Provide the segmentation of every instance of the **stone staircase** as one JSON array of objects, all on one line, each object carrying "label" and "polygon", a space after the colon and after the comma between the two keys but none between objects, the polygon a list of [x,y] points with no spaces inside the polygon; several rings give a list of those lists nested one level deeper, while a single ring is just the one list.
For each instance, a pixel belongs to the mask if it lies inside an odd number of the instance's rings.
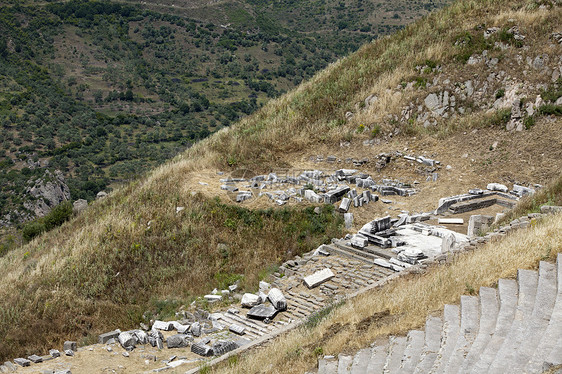
[{"label": "stone staircase", "polygon": [[540,262],[538,271],[518,270],[517,280],[500,279],[497,288],[480,287],[479,296],[461,296],[460,305],[445,305],[442,317],[428,316],[424,331],[412,330],[405,336],[390,336],[386,341],[377,341],[369,348],[361,349],[353,356],[341,354],[337,357],[325,356],[318,360],[317,374],[400,373],[539,373],[553,366],[562,365],[562,254],[558,254],[557,263]]}]

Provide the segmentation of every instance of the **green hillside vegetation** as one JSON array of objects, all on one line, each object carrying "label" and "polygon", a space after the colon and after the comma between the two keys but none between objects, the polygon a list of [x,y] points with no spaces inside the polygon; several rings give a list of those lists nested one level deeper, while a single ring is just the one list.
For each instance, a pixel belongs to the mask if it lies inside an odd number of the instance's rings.
[{"label": "green hillside vegetation", "polygon": [[0,125],[4,136],[0,141],[0,218],[10,213],[11,224],[20,224],[30,213],[22,205],[30,197],[25,194],[26,184],[44,175],[44,167],[63,171],[73,199],[93,200],[97,192],[134,178],[189,147],[195,142],[253,112],[268,100],[285,92],[367,41],[395,30],[443,2],[423,1],[408,11],[404,1],[396,4],[397,12],[407,12],[391,21],[374,15],[387,13],[377,1],[365,1],[332,3],[286,2],[266,5],[260,2],[222,2],[212,9],[203,4],[191,3],[190,8],[158,6],[136,2],[73,0],[65,2],[4,1],[0,11]]}]

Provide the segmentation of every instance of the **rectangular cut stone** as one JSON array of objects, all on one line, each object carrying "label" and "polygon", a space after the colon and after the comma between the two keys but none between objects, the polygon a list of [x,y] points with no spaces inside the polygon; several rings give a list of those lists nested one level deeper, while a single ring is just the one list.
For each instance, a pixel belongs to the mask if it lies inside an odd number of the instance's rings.
[{"label": "rectangular cut stone", "polygon": [[196,344],[192,344],[191,349],[192,352],[201,356],[207,357],[213,355],[213,349],[209,346],[205,344],[199,343],[194,343]]},{"label": "rectangular cut stone", "polygon": [[167,347],[170,348],[179,348],[186,347],[188,346],[187,335],[181,334],[177,334],[171,336],[167,338]]},{"label": "rectangular cut stone", "polygon": [[522,197],[529,195],[533,195],[535,192],[535,190],[531,188],[529,188],[515,184],[514,183],[513,190],[514,192],[517,196]]},{"label": "rectangular cut stone", "polygon": [[98,343],[103,344],[105,344],[108,340],[113,339],[117,339],[119,335],[120,331],[117,330],[109,332],[99,335],[98,339]]},{"label": "rectangular cut stone", "polygon": [[368,239],[365,237],[361,235],[354,235],[351,239],[351,245],[356,248],[365,248],[368,244]]},{"label": "rectangular cut stone", "polygon": [[55,349],[51,349],[50,351],[49,349],[49,354],[54,358],[60,357],[60,353],[59,351]]},{"label": "rectangular cut stone", "polygon": [[378,258],[374,260],[374,264],[378,265],[382,267],[388,268],[392,268],[392,264],[386,260],[379,258]]},{"label": "rectangular cut stone", "polygon": [[351,204],[351,200],[348,198],[343,198],[339,207],[339,211],[343,213],[347,213],[349,209]]},{"label": "rectangular cut stone", "polygon": [[340,169],[335,171],[336,176],[339,180],[343,180],[344,179],[348,176],[350,176],[356,173],[358,171],[354,169]]},{"label": "rectangular cut stone", "polygon": [[487,189],[491,191],[498,191],[506,193],[509,191],[508,187],[502,184],[496,183],[490,183],[487,185]]},{"label": "rectangular cut stone", "polygon": [[218,341],[217,343],[213,344],[212,348],[213,352],[214,355],[219,356],[236,349],[238,348],[238,346],[235,342],[231,341]]},{"label": "rectangular cut stone", "polygon": [[317,194],[312,190],[307,189],[304,193],[304,197],[308,200],[313,203],[320,203],[323,201],[323,197]]},{"label": "rectangular cut stone", "polygon": [[493,223],[494,217],[485,215],[472,215],[469,220],[468,228],[467,233],[468,236],[476,236],[479,232],[483,232],[487,230],[489,226]]},{"label": "rectangular cut stone", "polygon": [[31,361],[24,358],[18,358],[14,359],[14,362],[19,365],[23,367],[25,367],[30,366],[31,362]]},{"label": "rectangular cut stone", "polygon": [[236,202],[242,202],[244,201],[252,198],[252,192],[250,191],[239,191],[236,196]]},{"label": "rectangular cut stone", "polygon": [[32,356],[28,356],[28,360],[29,360],[34,363],[39,363],[43,362],[43,358],[37,355],[30,355]]},{"label": "rectangular cut stone", "polygon": [[327,268],[324,269],[319,271],[311,275],[304,278],[304,282],[305,284],[308,288],[312,288],[316,287],[325,282],[331,279],[335,276],[331,269]]},{"label": "rectangular cut stone", "polygon": [[183,364],[188,363],[188,361],[186,360],[176,360],[178,361],[169,362],[167,365],[173,368],[177,367]]},{"label": "rectangular cut stone", "polygon": [[540,209],[542,214],[554,214],[560,212],[562,212],[562,206],[556,206],[542,205]]},{"label": "rectangular cut stone", "polygon": [[464,224],[464,219],[460,218],[439,218],[438,220],[438,224]]},{"label": "rectangular cut stone", "polygon": [[68,350],[76,351],[77,346],[76,342],[72,341],[65,341],[63,345],[63,348],[65,351]]},{"label": "rectangular cut stone", "polygon": [[153,324],[152,329],[167,331],[169,331],[173,330],[173,325],[171,322],[167,322],[156,320]]},{"label": "rectangular cut stone", "polygon": [[345,228],[347,229],[351,229],[353,226],[354,217],[352,213],[344,213],[344,218]]},{"label": "rectangular cut stone", "polygon": [[340,200],[346,193],[350,191],[350,188],[347,186],[342,186],[340,187],[339,187],[334,190],[330,191],[325,194],[325,202],[328,203],[334,203]]},{"label": "rectangular cut stone", "polygon": [[239,335],[244,335],[245,333],[246,328],[237,324],[231,324],[229,328],[230,331],[235,333]]},{"label": "rectangular cut stone", "polygon": [[371,191],[367,190],[362,193],[363,204],[367,204],[371,201],[371,197],[372,197]]},{"label": "rectangular cut stone", "polygon": [[208,294],[210,295],[205,295],[204,298],[209,302],[214,302],[218,301],[222,299],[222,295],[212,295]]},{"label": "rectangular cut stone", "polygon": [[260,302],[260,297],[257,295],[249,293],[245,293],[242,297],[241,304],[244,307],[250,308],[255,306],[259,304]]},{"label": "rectangular cut stone", "polygon": [[249,318],[258,319],[262,320],[267,318],[271,319],[274,318],[278,311],[275,307],[271,306],[265,306],[263,303],[252,308],[248,311],[247,316]]},{"label": "rectangular cut stone", "polygon": [[287,301],[285,297],[281,291],[277,288],[273,288],[269,291],[268,296],[268,298],[274,307],[278,310],[283,311],[287,309]]}]

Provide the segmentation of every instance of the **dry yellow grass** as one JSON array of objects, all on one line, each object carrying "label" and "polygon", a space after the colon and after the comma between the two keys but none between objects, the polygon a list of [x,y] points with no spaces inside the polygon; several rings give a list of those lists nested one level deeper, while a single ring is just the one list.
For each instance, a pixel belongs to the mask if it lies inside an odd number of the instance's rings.
[{"label": "dry yellow grass", "polygon": [[349,300],[342,306],[336,309],[324,320],[312,329],[302,328],[295,330],[262,349],[241,357],[236,365],[216,368],[213,373],[302,373],[316,365],[315,349],[322,348],[323,354],[339,354],[344,346],[349,351],[356,351],[389,334],[402,334],[411,329],[422,328],[428,315],[441,313],[445,304],[459,303],[461,294],[467,294],[482,287],[495,287],[499,278],[514,278],[518,269],[536,269],[540,260],[555,261],[557,254],[562,252],[562,214],[550,217],[526,230],[514,232],[500,241],[489,243],[474,251],[456,255],[449,264],[432,267],[423,275],[408,275],[382,287]]}]

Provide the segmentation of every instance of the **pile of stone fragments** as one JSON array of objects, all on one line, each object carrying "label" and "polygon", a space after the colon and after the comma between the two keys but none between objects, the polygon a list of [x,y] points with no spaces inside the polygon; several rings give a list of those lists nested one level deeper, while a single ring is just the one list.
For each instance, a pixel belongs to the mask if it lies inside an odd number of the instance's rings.
[{"label": "pile of stone fragments", "polygon": [[[328,203],[332,204],[344,199],[345,203],[339,208],[347,211],[352,203],[356,208],[373,201],[377,201],[378,197],[371,192],[376,192],[383,196],[391,195],[410,196],[416,192],[412,185],[407,183],[386,179],[376,182],[370,175],[354,169],[340,169],[332,173],[316,170],[303,171],[298,176],[291,176],[279,177],[274,173],[256,176],[249,179],[239,178],[224,178],[220,180],[222,189],[236,194],[235,201],[240,202],[256,197],[266,196],[278,205],[283,205],[290,201],[299,202],[306,200],[313,203]],[[355,188],[351,189],[350,184],[363,189],[361,194]]]}]

